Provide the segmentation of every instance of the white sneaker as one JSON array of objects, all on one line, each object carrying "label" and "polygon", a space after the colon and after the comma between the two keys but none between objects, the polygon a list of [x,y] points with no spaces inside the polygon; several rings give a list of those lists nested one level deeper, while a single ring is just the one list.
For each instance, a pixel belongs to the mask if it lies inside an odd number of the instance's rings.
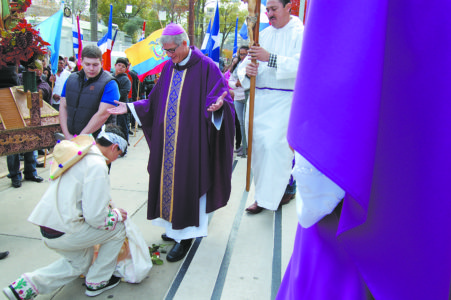
[{"label": "white sneaker", "polygon": [[4,295],[10,300],[21,300],[20,298],[16,297],[11,288],[10,287],[9,285],[7,288],[6,286],[3,290]]}]

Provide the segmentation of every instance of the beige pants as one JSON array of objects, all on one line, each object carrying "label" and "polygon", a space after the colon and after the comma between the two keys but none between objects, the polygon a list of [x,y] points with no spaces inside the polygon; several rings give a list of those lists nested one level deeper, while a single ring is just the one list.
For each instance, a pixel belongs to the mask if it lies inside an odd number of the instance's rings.
[{"label": "beige pants", "polygon": [[[21,280],[29,283],[28,287],[32,287],[36,294],[47,294],[68,283],[77,278],[82,274],[86,276],[86,285],[92,288],[98,288],[106,285],[115,270],[117,258],[125,239],[125,227],[123,223],[117,223],[116,227],[113,231],[99,230],[87,225],[83,229],[76,233],[64,235],[54,239],[43,238],[44,244],[49,248],[60,254],[62,258],[55,262],[47,266],[30,273],[23,274],[15,283]],[[91,266],[93,256],[93,245],[101,244],[97,258]]]}]

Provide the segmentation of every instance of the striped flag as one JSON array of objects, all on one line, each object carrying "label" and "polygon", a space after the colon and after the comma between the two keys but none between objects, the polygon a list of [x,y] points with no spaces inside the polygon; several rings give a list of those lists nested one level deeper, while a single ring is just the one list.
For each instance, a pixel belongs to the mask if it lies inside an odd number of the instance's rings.
[{"label": "striped flag", "polygon": [[77,62],[77,65],[80,69],[81,63],[81,53],[83,48],[82,44],[83,38],[83,32],[80,26],[79,20],[79,16],[76,17],[76,23],[74,16],[73,19],[72,31],[73,39],[73,45],[75,57]]},{"label": "striped flag", "polygon": [[133,67],[133,71],[135,71],[138,75],[139,80],[142,81],[146,76],[159,73],[163,68],[164,64],[170,59],[165,53],[160,45],[159,40],[162,34],[163,29],[159,29],[151,34],[144,40],[133,45],[124,51],[130,62]]},{"label": "striped flag", "polygon": [[140,39],[138,40],[141,41],[145,39],[145,29],[146,23],[144,20],[143,25],[142,34]]},{"label": "striped flag", "polygon": [[110,5],[110,13],[109,17],[108,30],[107,34],[100,39],[97,44],[99,48],[100,48],[103,54],[102,53],[103,65],[103,69],[107,71],[111,71],[111,59],[112,37],[112,23],[113,5]]}]

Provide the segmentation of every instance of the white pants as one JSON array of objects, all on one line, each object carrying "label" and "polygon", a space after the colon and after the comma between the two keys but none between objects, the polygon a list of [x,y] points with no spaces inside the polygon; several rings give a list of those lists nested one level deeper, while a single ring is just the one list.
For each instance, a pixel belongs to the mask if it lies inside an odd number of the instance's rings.
[{"label": "white pants", "polygon": [[[47,294],[68,283],[77,278],[82,274],[86,276],[86,285],[95,288],[99,288],[107,284],[115,269],[118,255],[125,240],[125,227],[123,223],[117,223],[116,227],[113,231],[99,230],[94,228],[86,224],[80,232],[64,235],[54,239],[43,238],[44,244],[49,248],[55,251],[62,256],[62,258],[47,266],[30,273],[25,273],[16,282],[20,280],[25,280],[34,289],[36,294]],[[97,258],[92,265],[93,253],[93,245],[101,244]]]},{"label": "white pants", "polygon": [[178,230],[172,228],[172,223],[169,222],[161,218],[159,218],[152,220],[152,224],[157,226],[164,227],[166,231],[166,235],[174,240],[179,243],[182,240],[190,239],[199,237],[203,237],[207,236],[208,232],[208,215],[206,212],[206,193],[199,199],[199,227],[191,226]]}]

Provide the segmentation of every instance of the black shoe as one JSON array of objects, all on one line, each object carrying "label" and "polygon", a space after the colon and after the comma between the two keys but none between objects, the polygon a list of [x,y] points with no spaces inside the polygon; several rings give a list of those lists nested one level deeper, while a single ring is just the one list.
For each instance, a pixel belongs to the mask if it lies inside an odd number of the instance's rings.
[{"label": "black shoe", "polygon": [[36,167],[39,168],[44,168],[44,163],[36,163]]},{"label": "black shoe", "polygon": [[12,179],[12,186],[16,188],[20,188],[22,184],[21,180],[19,179]]},{"label": "black shoe", "polygon": [[0,252],[0,260],[4,259],[5,258],[9,255],[9,251],[4,251],[6,252]]},{"label": "black shoe", "polygon": [[192,242],[192,238],[187,240],[183,240],[179,243],[176,243],[166,257],[167,261],[171,262],[175,262],[180,260],[184,258],[188,252],[190,248]]},{"label": "black shoe", "polygon": [[132,135],[134,134],[134,132],[129,130],[129,134]]},{"label": "black shoe", "polygon": [[86,292],[85,290],[85,295],[92,297],[96,296],[108,290],[113,288],[119,284],[121,280],[121,278],[113,275],[112,276],[108,282],[108,284],[101,288],[94,289],[87,287]]},{"label": "black shoe", "polygon": [[162,240],[167,241],[174,242],[174,239],[173,239],[169,237],[165,234],[165,233],[161,235]]},{"label": "black shoe", "polygon": [[41,177],[37,175],[33,175],[35,176],[27,177],[25,175],[25,180],[37,182],[42,182],[44,179]]},{"label": "black shoe", "polygon": [[289,194],[285,193],[282,198],[280,203],[279,206],[288,204],[291,200],[295,198],[296,194]]},{"label": "black shoe", "polygon": [[65,140],[65,137],[63,133],[54,133],[54,136],[57,141],[59,140],[60,141]]},{"label": "black shoe", "polygon": [[246,211],[250,214],[257,214],[263,211],[263,208],[259,206],[258,205],[257,201],[254,202],[254,203],[247,208],[246,207]]}]

